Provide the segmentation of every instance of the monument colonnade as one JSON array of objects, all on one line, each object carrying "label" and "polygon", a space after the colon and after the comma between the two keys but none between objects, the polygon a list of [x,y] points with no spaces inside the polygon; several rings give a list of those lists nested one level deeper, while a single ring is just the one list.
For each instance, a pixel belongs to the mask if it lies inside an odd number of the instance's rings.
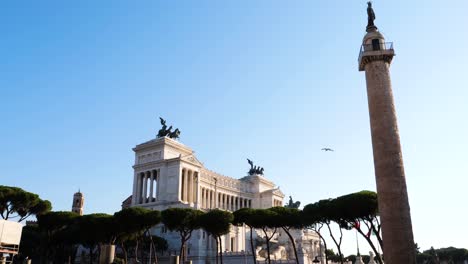
[{"label": "monument colonnade", "polygon": [[137,174],[137,185],[136,196],[140,199],[137,199],[137,204],[148,203],[154,202],[154,201],[158,200],[159,189],[159,185],[160,171],[159,169],[155,170],[152,170],[141,172]]},{"label": "monument colonnade", "polygon": [[201,187],[201,208],[206,209],[212,209],[217,208],[231,211],[235,211],[242,208],[252,208],[252,199],[231,195],[225,192],[219,190],[215,190],[209,187]]}]

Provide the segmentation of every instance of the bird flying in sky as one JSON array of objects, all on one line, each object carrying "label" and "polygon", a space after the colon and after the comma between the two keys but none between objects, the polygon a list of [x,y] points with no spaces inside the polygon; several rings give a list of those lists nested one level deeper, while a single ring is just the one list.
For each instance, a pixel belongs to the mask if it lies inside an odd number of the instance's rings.
[{"label": "bird flying in sky", "polygon": [[330,148],[322,148],[321,150],[328,152],[326,151],[332,151],[333,153],[334,150]]}]

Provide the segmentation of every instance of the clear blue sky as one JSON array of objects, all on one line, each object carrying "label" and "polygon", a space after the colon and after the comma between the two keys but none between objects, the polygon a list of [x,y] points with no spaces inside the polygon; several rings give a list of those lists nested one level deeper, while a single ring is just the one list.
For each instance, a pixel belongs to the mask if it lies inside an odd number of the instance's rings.
[{"label": "clear blue sky", "polygon": [[[85,213],[101,212],[114,213],[132,190],[133,148],[136,144],[152,139],[159,128],[159,115],[181,130],[181,142],[196,150],[197,156],[210,169],[237,178],[244,176],[248,168],[246,157],[265,167],[266,176],[279,185],[284,193],[305,204],[365,189],[375,190],[373,163],[364,74],[357,71],[357,58],[366,23],[366,1],[258,1],[83,1],[3,1],[0,13],[0,119],[0,184],[18,186],[50,200],[55,210],[70,210],[73,194],[80,187],[86,198]],[[466,82],[468,54],[468,38],[466,34],[468,2],[461,0],[449,1],[374,1],[377,25],[389,41],[394,41],[397,55],[391,69],[416,240],[422,248],[452,246],[468,248],[466,237],[468,169],[466,157],[468,127],[466,102],[468,97]],[[344,237],[346,244],[354,245],[354,233]],[[337,151],[332,153],[319,151],[325,145]]]}]

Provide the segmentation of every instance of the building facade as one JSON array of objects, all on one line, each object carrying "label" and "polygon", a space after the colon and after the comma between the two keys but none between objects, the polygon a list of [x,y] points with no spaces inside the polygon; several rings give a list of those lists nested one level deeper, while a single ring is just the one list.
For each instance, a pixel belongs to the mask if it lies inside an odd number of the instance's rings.
[{"label": "building facade", "polygon": [[[196,157],[193,150],[179,142],[168,137],[161,137],[138,145],[133,150],[135,154],[133,193],[131,197],[124,201],[123,206],[137,206],[160,211],[173,207],[198,209],[204,211],[216,208],[229,211],[235,211],[242,208],[267,208],[283,205],[284,194],[274,183],[262,175],[254,174],[237,179],[225,176],[207,169]],[[222,240],[223,247],[226,251],[225,263],[236,263],[235,259],[242,258],[242,262],[249,263],[251,257],[249,235],[249,228],[232,226],[230,233],[224,236]],[[195,230],[187,244],[187,254],[189,259],[196,263],[210,263],[216,255],[215,240],[202,230]],[[310,260],[302,263],[310,263],[320,250],[319,236],[298,229],[295,233],[296,240],[303,257]],[[169,245],[169,252],[177,255],[180,245],[180,239],[178,233],[169,231],[161,224],[153,229],[153,233],[166,239]],[[278,233],[277,238],[272,241],[277,244],[273,258],[286,260],[292,256],[285,235]],[[261,232],[255,232],[253,235],[257,245],[255,254],[261,259],[266,257],[262,245],[258,242]]]}]

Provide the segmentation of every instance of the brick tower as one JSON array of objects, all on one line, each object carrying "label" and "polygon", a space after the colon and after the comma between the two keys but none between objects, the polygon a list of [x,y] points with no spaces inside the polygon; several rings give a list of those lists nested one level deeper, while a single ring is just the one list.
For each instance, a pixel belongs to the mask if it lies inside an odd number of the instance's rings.
[{"label": "brick tower", "polygon": [[414,243],[409,203],[398,128],[389,69],[394,54],[393,43],[386,43],[383,36],[374,24],[375,16],[371,2],[368,2],[368,18],[367,33],[364,37],[359,57],[359,71],[365,71],[366,79],[374,162],[380,216],[382,225],[383,253],[386,264],[416,264]]},{"label": "brick tower", "polygon": [[72,212],[78,213],[79,215],[83,215],[84,199],[84,198],[83,194],[79,191],[78,192],[74,194],[73,199],[72,208]]}]

